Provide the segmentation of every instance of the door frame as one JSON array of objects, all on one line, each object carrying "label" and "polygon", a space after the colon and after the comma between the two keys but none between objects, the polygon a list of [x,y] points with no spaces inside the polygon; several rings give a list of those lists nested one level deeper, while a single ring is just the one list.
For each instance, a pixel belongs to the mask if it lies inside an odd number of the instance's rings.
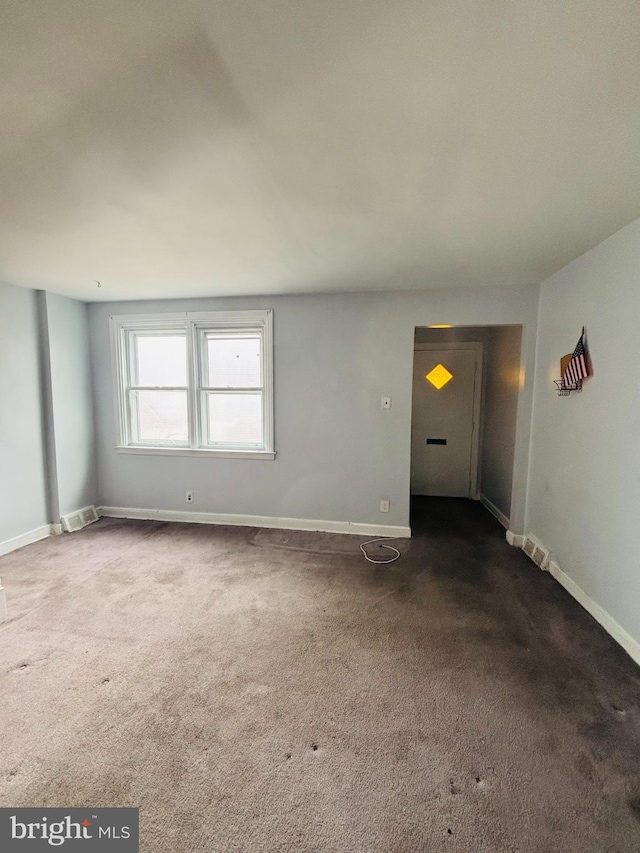
[{"label": "door frame", "polygon": [[[469,350],[475,351],[477,356],[476,365],[476,371],[474,379],[471,447],[469,499],[480,500],[479,480],[480,462],[480,452],[479,441],[482,413],[483,386],[484,380],[484,344],[480,341],[472,342],[414,343],[414,364],[416,351]],[[413,421],[413,380],[412,382],[412,423]]]}]

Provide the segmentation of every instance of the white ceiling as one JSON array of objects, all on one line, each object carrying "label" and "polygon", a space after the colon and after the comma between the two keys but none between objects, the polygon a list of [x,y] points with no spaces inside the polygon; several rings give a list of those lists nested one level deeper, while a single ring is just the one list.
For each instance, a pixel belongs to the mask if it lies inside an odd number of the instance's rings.
[{"label": "white ceiling", "polygon": [[44,288],[86,300],[389,289],[537,283],[640,214],[640,3],[630,0],[188,0],[2,0],[0,20],[0,278],[11,283]]}]

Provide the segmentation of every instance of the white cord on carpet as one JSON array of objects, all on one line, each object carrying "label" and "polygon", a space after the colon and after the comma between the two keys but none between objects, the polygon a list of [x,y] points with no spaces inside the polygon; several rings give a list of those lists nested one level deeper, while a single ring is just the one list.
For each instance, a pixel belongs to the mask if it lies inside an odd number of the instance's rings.
[{"label": "white cord on carpet", "polygon": [[373,559],[366,553],[365,546],[366,546],[380,542],[386,542],[391,538],[385,537],[380,538],[376,538],[360,544],[360,549],[368,562],[375,564],[387,564],[396,561],[401,555],[400,551],[396,548],[392,546],[384,544],[379,547],[392,551],[395,555],[389,558],[390,559],[380,560]]}]

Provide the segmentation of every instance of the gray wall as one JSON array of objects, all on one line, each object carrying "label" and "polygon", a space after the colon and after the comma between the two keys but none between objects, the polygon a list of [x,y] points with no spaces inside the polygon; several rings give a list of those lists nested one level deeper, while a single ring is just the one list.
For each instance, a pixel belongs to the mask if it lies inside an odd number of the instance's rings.
[{"label": "gray wall", "polygon": [[48,523],[46,499],[41,412],[41,390],[39,376],[38,333],[36,295],[34,291],[0,283],[0,544]]},{"label": "gray wall", "polygon": [[60,519],[60,514],[97,502],[97,495],[87,309],[85,304],[64,297],[0,283],[0,545]]},{"label": "gray wall", "polygon": [[522,329],[516,326],[493,327],[488,331],[483,418],[483,435],[481,453],[481,493],[490,501],[509,519],[511,511],[513,469],[521,375],[520,361]]},{"label": "gray wall", "polygon": [[[538,287],[517,288],[456,289],[433,291],[336,295],[99,304],[89,306],[100,497],[102,505],[150,509],[187,510],[402,525],[409,522],[410,440],[412,367],[415,326],[446,322],[453,324],[522,324],[525,377],[518,413],[518,425],[514,455],[514,492],[512,528],[522,529],[528,461],[530,410],[537,315]],[[114,448],[114,422],[108,324],[109,314],[267,307],[274,308],[276,461],[264,461],[118,454]],[[383,412],[379,408],[381,395],[393,396],[392,410]],[[390,514],[379,514],[380,497],[391,499]],[[195,491],[195,503],[187,507],[183,497],[187,489]]]},{"label": "gray wall", "polygon": [[[636,221],[563,269],[542,285],[541,292],[527,528],[552,550],[555,561],[576,584],[640,643],[640,462],[640,373],[635,351],[640,313],[640,220]],[[573,350],[584,324],[587,328],[587,337],[594,367],[594,376],[585,381],[582,393],[559,398],[552,381],[559,378],[559,357]]]},{"label": "gray wall", "polygon": [[97,490],[88,325],[88,313],[86,304],[48,292],[46,297],[49,335],[52,395],[59,508],[62,515],[97,502]]},{"label": "gray wall", "polygon": [[518,402],[520,394],[521,368],[520,358],[522,331],[521,326],[475,326],[446,329],[420,328],[416,330],[415,343],[461,342],[479,341],[484,345],[484,379],[479,456],[479,492],[509,519],[511,514],[512,484],[514,472]]}]

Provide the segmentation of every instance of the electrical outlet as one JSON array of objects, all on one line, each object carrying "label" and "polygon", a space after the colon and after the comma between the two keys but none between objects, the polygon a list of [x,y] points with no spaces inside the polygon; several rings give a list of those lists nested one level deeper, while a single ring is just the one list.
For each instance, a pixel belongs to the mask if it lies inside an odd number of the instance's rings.
[{"label": "electrical outlet", "polygon": [[390,501],[387,499],[381,499],[380,502],[380,512],[383,513],[389,513],[390,509]]},{"label": "electrical outlet", "polygon": [[193,502],[194,500],[194,492],[192,491],[187,491],[185,494],[185,498],[186,502]]},{"label": "electrical outlet", "polygon": [[381,397],[381,409],[383,410],[387,410],[391,408],[391,397]]}]

